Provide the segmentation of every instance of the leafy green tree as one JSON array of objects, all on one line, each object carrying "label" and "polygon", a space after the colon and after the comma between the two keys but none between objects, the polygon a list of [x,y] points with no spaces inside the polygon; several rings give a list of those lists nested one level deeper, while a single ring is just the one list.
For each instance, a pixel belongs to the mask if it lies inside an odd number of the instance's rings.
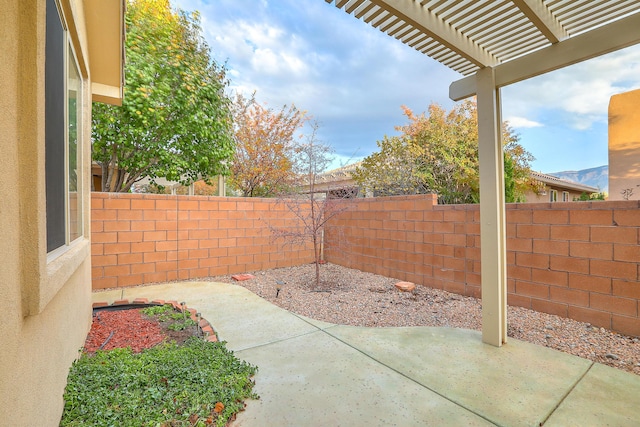
[{"label": "leafy green tree", "polygon": [[601,201],[605,200],[605,194],[602,192],[589,194],[585,192],[582,192],[580,196],[576,198],[577,197],[574,197],[573,201]]},{"label": "leafy green tree", "polygon": [[508,124],[506,121],[502,125],[502,136],[504,152],[504,168],[505,190],[505,203],[526,202],[525,193],[535,190],[535,184],[532,185],[530,164],[534,159],[533,155],[527,151],[519,142],[519,137]]},{"label": "leafy green tree", "polygon": [[385,196],[407,194],[421,194],[429,191],[426,181],[423,177],[422,170],[420,166],[420,147],[415,144],[406,136],[397,136],[391,137],[385,136],[383,140],[377,142],[380,151],[373,153],[363,160],[362,164],[353,173],[354,180],[375,196]]},{"label": "leafy green tree", "polygon": [[[357,183],[377,195],[411,194],[432,192],[438,194],[439,203],[475,203],[479,201],[479,174],[478,153],[477,108],[474,101],[466,101],[456,105],[449,113],[437,104],[430,104],[427,114],[416,115],[408,107],[403,107],[404,113],[409,120],[408,124],[395,128],[402,133],[397,137],[386,137],[377,143],[381,150],[364,159],[362,164],[353,175]],[[508,202],[522,199],[527,186],[529,173],[529,163],[533,158],[518,142],[518,137],[507,124],[503,124],[503,137],[505,156],[505,170]]]},{"label": "leafy green tree", "polygon": [[224,69],[211,58],[209,48],[203,38],[198,15],[172,11],[169,0],[132,0],[127,3],[126,22],[127,26],[126,49],[126,83],[123,105],[118,107],[97,103],[93,104],[93,159],[102,166],[103,178],[102,191],[127,192],[134,183],[146,177],[154,184],[156,178],[161,177],[187,185],[194,181],[228,173],[228,166],[234,150],[230,101],[224,93],[227,82]]},{"label": "leafy green tree", "polygon": [[516,182],[514,178],[514,163],[510,156],[505,155],[504,156],[504,167],[505,189],[505,202],[509,203],[518,202],[523,200],[519,200],[516,194]]}]

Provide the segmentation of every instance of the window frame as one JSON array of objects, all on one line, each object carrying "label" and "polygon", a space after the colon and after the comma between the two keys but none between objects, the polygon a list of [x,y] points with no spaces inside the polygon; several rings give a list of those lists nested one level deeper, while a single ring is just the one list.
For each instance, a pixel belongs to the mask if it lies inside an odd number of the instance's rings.
[{"label": "window frame", "polygon": [[45,73],[45,174],[46,196],[46,247],[47,253],[52,253],[66,244],[66,230],[64,212],[66,210],[64,181],[66,173],[64,168],[66,151],[64,147],[66,136],[65,102],[66,78],[65,66],[66,52],[66,33],[67,29],[59,2],[55,0],[47,0],[46,6]]},{"label": "window frame", "polygon": [[[66,252],[79,241],[83,240],[85,236],[83,196],[84,188],[83,135],[84,129],[82,116],[85,78],[82,73],[71,35],[59,0],[50,0],[51,4],[55,6],[62,30],[62,62],[63,66],[62,77],[63,85],[62,90],[63,98],[63,143],[64,151],[62,155],[64,163],[62,169],[63,183],[62,188],[64,216],[63,220],[64,228],[64,242],[60,239],[60,235],[54,244],[59,246],[49,248],[49,226],[59,227],[61,224],[59,220],[52,226],[49,210],[46,215],[47,231],[47,264]],[[76,133],[76,189],[75,193],[76,215],[74,223],[76,232],[72,230],[70,170],[70,125],[71,121],[69,104],[70,100],[70,88],[71,67],[76,67],[73,71],[77,80],[75,85],[76,93],[76,113],[75,117]],[[47,196],[47,204],[56,202],[57,198],[51,201]],[[50,144],[45,143],[45,152]],[[59,144],[54,144],[54,148],[59,148]]]},{"label": "window frame", "polygon": [[[83,119],[82,111],[84,91],[83,86],[84,80],[81,73],[77,55],[70,36],[67,31],[67,56],[66,60],[67,68],[67,73],[65,81],[66,87],[65,86],[66,101],[65,106],[67,110],[65,116],[65,130],[67,134],[65,139],[66,157],[65,167],[66,207],[65,212],[67,229],[66,236],[67,241],[66,246],[70,245],[74,242],[84,237],[83,192],[84,187],[83,182],[84,171],[83,152]],[[76,212],[77,212],[75,232],[76,236],[72,238],[73,232],[71,213],[71,205],[70,201],[71,189],[70,179],[71,174],[70,163],[70,141],[69,131],[71,122],[71,118],[69,109],[70,91],[70,74],[69,70],[71,66],[75,66],[75,75],[77,79],[76,90],[76,115],[75,119],[76,131],[76,151],[75,155],[76,167]]]}]

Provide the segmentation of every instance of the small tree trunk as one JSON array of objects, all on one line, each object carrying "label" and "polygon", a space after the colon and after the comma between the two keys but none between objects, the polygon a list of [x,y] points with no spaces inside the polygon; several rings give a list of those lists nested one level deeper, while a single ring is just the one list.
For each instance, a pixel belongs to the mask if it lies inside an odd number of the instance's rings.
[{"label": "small tree trunk", "polygon": [[101,191],[103,192],[107,192],[108,190],[109,176],[109,167],[108,163],[104,162],[101,166],[102,172],[101,187]]},{"label": "small tree trunk", "polygon": [[319,259],[317,236],[315,233],[313,236],[314,262],[315,260],[315,288],[319,287],[320,282]]}]

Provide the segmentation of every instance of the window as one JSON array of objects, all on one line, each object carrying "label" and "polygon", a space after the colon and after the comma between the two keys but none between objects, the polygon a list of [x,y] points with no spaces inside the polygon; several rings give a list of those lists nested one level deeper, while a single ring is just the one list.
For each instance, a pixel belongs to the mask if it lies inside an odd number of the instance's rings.
[{"label": "window", "polygon": [[64,45],[64,31],[57,7],[54,0],[47,0],[46,13],[45,106],[45,160],[46,194],[47,238],[47,253],[65,244],[64,207],[64,133]]},{"label": "window", "polygon": [[557,202],[558,193],[557,190],[550,190],[549,194],[550,196],[550,202]]},{"label": "window", "polygon": [[567,202],[570,201],[569,196],[569,192],[565,191],[563,191],[562,196],[562,200],[563,202]]},{"label": "window", "polygon": [[82,80],[78,69],[76,57],[70,43],[56,0],[47,0],[46,15],[45,81],[45,162],[46,196],[47,248],[48,253],[67,245],[83,235],[83,226],[81,188],[81,146],[81,120]]}]

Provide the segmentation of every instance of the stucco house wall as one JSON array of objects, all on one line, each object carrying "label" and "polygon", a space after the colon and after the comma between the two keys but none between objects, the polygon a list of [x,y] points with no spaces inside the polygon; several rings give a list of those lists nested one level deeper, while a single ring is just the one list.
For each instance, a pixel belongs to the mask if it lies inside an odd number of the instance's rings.
[{"label": "stucco house wall", "polygon": [[640,200],[640,89],[611,96],[609,107],[609,129],[609,200]]},{"label": "stucco house wall", "polygon": [[[61,10],[67,23],[69,39],[78,59],[83,94],[77,103],[80,113],[80,133],[84,148],[81,163],[85,165],[79,178],[83,188],[78,195],[82,203],[84,235],[54,252],[47,253],[47,226],[45,160],[45,64],[47,4],[50,0],[8,0],[3,2],[0,17],[0,39],[2,43],[0,115],[0,170],[3,174],[0,190],[0,300],[4,303],[0,315],[0,424],[18,426],[58,426],[63,407],[63,393],[69,368],[83,343],[91,323],[90,198],[90,127],[92,94],[89,55],[90,43],[87,37],[85,15],[90,12],[89,0],[62,0],[51,3]],[[120,0],[106,0],[102,2],[120,12],[125,4]],[[105,99],[119,92],[117,87]],[[123,23],[121,16],[114,25]],[[61,92],[67,96],[66,87]]]}]

